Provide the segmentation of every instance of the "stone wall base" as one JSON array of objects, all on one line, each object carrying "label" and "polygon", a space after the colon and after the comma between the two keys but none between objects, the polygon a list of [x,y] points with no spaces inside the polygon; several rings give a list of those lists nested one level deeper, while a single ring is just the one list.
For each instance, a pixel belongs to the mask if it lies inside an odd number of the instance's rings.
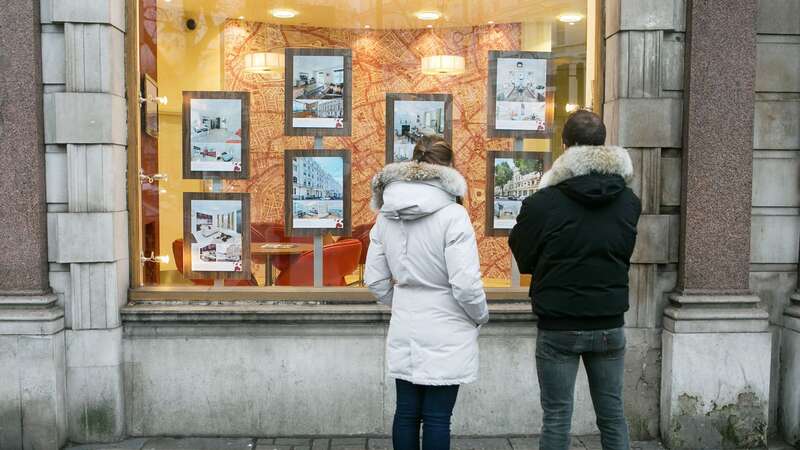
[{"label": "stone wall base", "polygon": [[761,448],[767,446],[768,406],[770,379],[771,339],[770,332],[739,332],[679,333],[663,330],[663,348],[661,405],[661,432],[664,443],[671,449],[710,449]]},{"label": "stone wall base", "polygon": [[784,438],[788,444],[800,449],[800,294],[795,294],[792,298],[792,305],[788,307],[784,316],[784,328],[782,332],[781,359],[781,376],[779,415],[780,425]]}]

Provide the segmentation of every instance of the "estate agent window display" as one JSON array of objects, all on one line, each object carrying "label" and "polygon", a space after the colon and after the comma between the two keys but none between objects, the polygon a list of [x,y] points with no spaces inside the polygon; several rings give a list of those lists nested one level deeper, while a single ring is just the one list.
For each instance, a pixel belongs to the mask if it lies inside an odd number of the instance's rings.
[{"label": "estate agent window display", "polygon": [[[326,274],[336,259],[327,257],[329,246],[359,240],[365,254],[370,241],[362,239],[369,228],[362,204],[366,174],[364,149],[380,141],[385,164],[409,160],[415,143],[423,137],[439,137],[454,146],[459,166],[486,169],[486,189],[470,188],[485,205],[485,226],[479,232],[485,236],[507,236],[523,198],[534,189],[544,170],[544,154],[529,152],[488,151],[483,145],[501,149],[507,142],[490,142],[495,138],[514,138],[511,148],[522,150],[521,139],[549,139],[553,134],[555,68],[550,53],[511,50],[521,25],[512,23],[498,27],[498,40],[461,50],[454,47],[447,32],[435,36],[442,41],[425,41],[426,47],[413,47],[415,57],[423,59],[430,51],[466,52],[468,72],[460,83],[457,73],[445,77],[424,72],[421,80],[406,56],[397,60],[406,71],[389,69],[365,43],[392,35],[392,29],[369,31],[342,28],[353,37],[345,41],[323,28],[314,33],[312,27],[266,25],[265,43],[258,39],[244,47],[237,37],[247,42],[254,34],[235,34],[233,28],[250,33],[260,18],[249,24],[228,18],[222,29],[224,59],[221,85],[229,89],[183,91],[181,162],[184,186],[165,186],[179,191],[208,189],[213,192],[184,192],[182,258],[173,243],[176,264],[186,279],[204,281],[230,279],[238,281],[225,286],[258,286],[250,270],[266,258],[266,286],[273,285],[273,267],[283,273],[292,271],[269,260],[314,257],[313,271],[319,275],[323,254]],[[247,78],[241,58],[254,51],[272,51],[278,47],[280,66]],[[263,183],[277,168],[264,157],[281,160],[283,195],[274,183]],[[365,139],[362,126],[353,137],[353,127],[380,121],[386,135],[374,132]],[[159,133],[152,112],[147,117],[147,133]],[[274,108],[275,93],[283,96],[283,109]],[[255,138],[255,155],[251,155],[251,119]],[[271,27],[285,33],[283,46]],[[144,90],[152,97],[155,76]],[[271,126],[276,119],[283,129],[276,134]],[[324,149],[323,137],[330,137],[332,149]],[[211,84],[186,81],[188,86],[206,87]],[[357,169],[357,186],[351,186],[352,171]],[[353,272],[347,272],[346,285],[352,286]],[[161,146],[160,154],[170,153],[169,144]],[[158,77],[160,84],[171,87],[170,80]],[[207,180],[213,183],[191,184],[190,180]],[[385,110],[385,115],[372,110],[373,105]],[[474,116],[486,112],[486,122]],[[542,141],[533,145],[542,152]],[[354,66],[357,85],[354,98]],[[407,36],[418,38],[416,30]],[[394,49],[400,56],[406,49]],[[278,235],[266,230],[280,229]],[[275,196],[284,197],[276,205]],[[353,205],[354,191],[359,197]]]}]

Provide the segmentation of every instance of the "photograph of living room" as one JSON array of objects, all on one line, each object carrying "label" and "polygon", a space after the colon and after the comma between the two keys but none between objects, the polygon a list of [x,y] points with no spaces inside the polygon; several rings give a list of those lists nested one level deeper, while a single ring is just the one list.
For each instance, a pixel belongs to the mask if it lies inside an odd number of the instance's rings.
[{"label": "photograph of living room", "polygon": [[317,157],[299,156],[292,158],[292,223],[294,228],[342,228],[344,217],[344,169],[345,163],[343,158],[337,156],[329,157]]},{"label": "photograph of living room", "polygon": [[445,114],[443,101],[395,101],[394,106],[394,142],[393,149],[395,162],[410,160],[417,141],[423,137],[434,137],[444,139]]},{"label": "photograph of living room", "polygon": [[189,144],[190,170],[194,172],[240,172],[242,168],[242,143],[243,103],[241,99],[195,98],[191,98],[189,102],[190,116]]},{"label": "photograph of living room", "polygon": [[301,55],[294,55],[292,62],[292,126],[300,128],[342,128],[344,119],[344,103],[343,99],[345,82],[345,58],[341,56]]},{"label": "photograph of living room", "polygon": [[535,192],[544,173],[544,167],[543,158],[537,153],[518,153],[489,151],[489,157],[490,167],[492,172],[488,178],[492,200],[488,206],[487,216],[491,218],[486,227],[495,230],[509,230],[514,227],[524,199]]},{"label": "photograph of living room", "polygon": [[237,272],[242,270],[242,243],[243,215],[243,205],[241,200],[196,200],[191,200],[190,218],[191,234],[191,269],[196,272],[211,271],[220,271]]},{"label": "photograph of living room", "polygon": [[496,63],[495,128],[499,130],[515,130],[538,131],[544,132],[546,128],[546,102],[547,60],[531,58],[510,58],[498,57]]}]

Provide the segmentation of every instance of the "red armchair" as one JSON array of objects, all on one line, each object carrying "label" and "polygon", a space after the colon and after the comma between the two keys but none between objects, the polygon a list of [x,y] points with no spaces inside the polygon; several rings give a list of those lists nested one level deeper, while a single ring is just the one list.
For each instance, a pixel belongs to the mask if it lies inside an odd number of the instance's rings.
[{"label": "red armchair", "polygon": [[[355,271],[358,266],[362,250],[362,243],[356,239],[343,239],[323,247],[323,286],[346,286],[345,276]],[[308,252],[301,255],[285,270],[281,272],[275,281],[276,286],[313,286],[313,252]]]},{"label": "red armchair", "polygon": [[352,233],[353,238],[359,240],[362,244],[362,251],[359,260],[359,273],[360,281],[363,285],[364,271],[368,249],[370,244],[370,232],[375,223],[368,223],[370,224],[359,225],[354,227]]}]

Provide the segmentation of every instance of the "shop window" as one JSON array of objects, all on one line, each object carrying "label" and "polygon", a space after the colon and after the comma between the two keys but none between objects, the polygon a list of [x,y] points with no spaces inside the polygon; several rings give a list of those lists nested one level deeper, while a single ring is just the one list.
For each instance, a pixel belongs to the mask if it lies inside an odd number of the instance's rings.
[{"label": "shop window", "polygon": [[140,129],[140,171],[147,175],[165,175],[143,183],[134,234],[143,254],[162,257],[142,263],[132,284],[141,287],[167,287],[256,288],[277,292],[301,285],[313,300],[316,286],[360,289],[369,231],[376,217],[370,209],[370,179],[388,162],[408,159],[417,140],[430,134],[452,142],[456,168],[466,177],[469,189],[464,202],[476,230],[485,287],[523,292],[528,281],[516,273],[505,239],[524,197],[534,192],[542,173],[561,152],[560,129],[568,113],[578,108],[600,109],[599,28],[596,18],[598,0],[513,1],[509,0],[427,1],[288,1],[271,10],[264,3],[227,0],[138,0],[140,81],[147,89]]}]

